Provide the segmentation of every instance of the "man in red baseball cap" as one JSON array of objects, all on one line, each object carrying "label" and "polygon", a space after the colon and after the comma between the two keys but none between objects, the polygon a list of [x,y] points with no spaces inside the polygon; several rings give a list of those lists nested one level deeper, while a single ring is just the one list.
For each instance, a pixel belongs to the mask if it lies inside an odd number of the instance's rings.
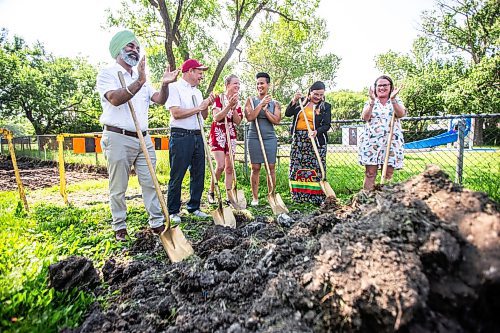
[{"label": "man in red baseball cap", "polygon": [[204,71],[208,69],[208,67],[201,64],[195,59],[188,59],[183,63],[181,68],[183,73],[187,72],[191,69],[198,69]]},{"label": "man in red baseball cap", "polygon": [[171,220],[177,223],[181,221],[180,215],[181,201],[181,188],[183,179],[188,168],[190,168],[190,198],[187,204],[187,211],[197,217],[205,218],[209,216],[200,210],[201,197],[204,190],[205,166],[204,145],[197,117],[199,112],[205,120],[208,115],[208,107],[213,104],[214,97],[211,93],[204,101],[201,91],[197,88],[203,78],[203,74],[208,68],[194,59],[188,59],[181,66],[182,78],[169,85],[169,96],[166,105],[171,114],[170,125],[171,134],[169,144],[170,178],[168,188],[168,200],[167,205]]}]

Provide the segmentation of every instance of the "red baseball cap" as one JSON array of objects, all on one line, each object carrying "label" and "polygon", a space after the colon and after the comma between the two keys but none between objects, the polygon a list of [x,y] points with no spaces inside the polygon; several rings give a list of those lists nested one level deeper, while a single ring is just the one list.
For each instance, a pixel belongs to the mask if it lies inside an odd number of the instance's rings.
[{"label": "red baseball cap", "polygon": [[203,65],[200,63],[195,59],[188,59],[183,63],[181,67],[183,73],[188,71],[191,69],[199,69],[204,71],[208,69],[208,67]]}]

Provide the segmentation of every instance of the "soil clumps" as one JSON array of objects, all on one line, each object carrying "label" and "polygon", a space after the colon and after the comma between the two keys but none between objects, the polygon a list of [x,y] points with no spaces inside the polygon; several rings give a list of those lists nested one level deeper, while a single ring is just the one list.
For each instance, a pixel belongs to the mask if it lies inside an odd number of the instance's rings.
[{"label": "soil clumps", "polygon": [[207,227],[200,241],[193,244],[196,255],[180,263],[171,264],[162,252],[157,236],[147,231],[139,233],[130,249],[133,259],[125,262],[117,258],[109,260],[102,269],[102,278],[106,286],[94,291],[108,297],[107,308],[94,305],[80,327],[65,332],[373,332],[493,332],[500,327],[500,218],[497,205],[484,194],[463,189],[449,180],[448,176],[436,167],[429,167],[424,173],[404,183],[384,187],[379,191],[358,193],[349,207],[327,206],[311,215],[291,214],[293,221],[289,227],[275,223],[267,223],[263,216],[236,229],[214,226]]}]

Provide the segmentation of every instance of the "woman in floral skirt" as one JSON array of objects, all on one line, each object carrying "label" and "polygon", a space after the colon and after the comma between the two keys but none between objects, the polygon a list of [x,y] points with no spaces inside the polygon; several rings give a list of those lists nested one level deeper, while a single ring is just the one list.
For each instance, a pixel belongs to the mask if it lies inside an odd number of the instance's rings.
[{"label": "woman in floral skirt", "polygon": [[[324,169],[326,171],[327,133],[331,126],[331,105],[324,101],[325,89],[324,82],[318,81],[311,86],[307,97],[301,98],[301,93],[296,93],[286,110],[285,115],[289,117],[293,116],[293,120],[291,128],[292,142],[291,147],[289,176],[292,199],[297,202],[310,202],[319,205],[326,199],[319,182],[322,179],[321,170],[311,142],[311,137],[315,140]],[[302,110],[299,103],[303,103],[303,108],[312,132],[308,132],[307,127]]]}]

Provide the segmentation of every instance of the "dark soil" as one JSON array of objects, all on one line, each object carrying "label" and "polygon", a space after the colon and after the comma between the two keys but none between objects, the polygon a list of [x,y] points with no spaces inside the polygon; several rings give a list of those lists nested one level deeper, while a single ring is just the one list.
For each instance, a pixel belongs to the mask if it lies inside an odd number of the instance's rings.
[{"label": "dark soil", "polygon": [[[58,185],[60,181],[59,176],[58,163],[54,161],[45,161],[28,157],[16,157],[16,159],[22,183],[25,188],[33,190]],[[101,179],[107,177],[107,170],[104,166],[99,167],[91,165],[75,164],[71,164],[67,163],[65,166],[66,182],[70,184],[89,179]],[[9,156],[0,155],[0,189],[5,190],[17,190],[17,186],[12,161]]]},{"label": "dark soil", "polygon": [[98,285],[100,281],[98,273],[95,269],[92,262],[84,257],[71,256],[66,259],[49,266],[49,276],[50,286],[56,290],[61,291],[76,287],[80,289],[89,289]]},{"label": "dark soil", "polygon": [[94,290],[96,294],[109,297],[105,308],[95,304],[79,329],[65,329],[65,332],[369,332],[497,332],[500,327],[500,217],[497,204],[481,193],[468,191],[452,183],[441,170],[432,166],[422,174],[404,183],[386,187],[371,193],[360,192],[349,206],[340,208],[334,204],[308,216],[292,215],[294,221],[289,228],[260,218],[235,229],[213,226],[207,228],[201,240],[193,245],[196,255],[180,263],[172,264],[168,262],[157,237],[149,231],[140,232],[129,250],[135,259],[128,261],[118,258],[108,260],[102,270],[103,286]]}]

